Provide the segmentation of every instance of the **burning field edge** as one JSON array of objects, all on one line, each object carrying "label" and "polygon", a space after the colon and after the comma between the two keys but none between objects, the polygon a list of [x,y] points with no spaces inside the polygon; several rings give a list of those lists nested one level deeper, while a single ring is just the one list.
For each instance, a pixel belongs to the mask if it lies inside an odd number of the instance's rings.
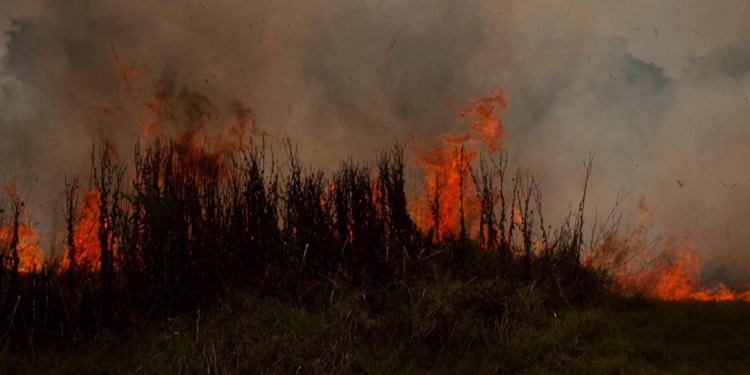
[{"label": "burning field edge", "polygon": [[[623,227],[617,205],[605,218],[586,217],[586,198],[593,167],[593,155],[583,162],[580,203],[554,228],[544,221],[541,182],[531,174],[511,170],[501,145],[506,135],[501,118],[509,99],[500,89],[468,101],[458,112],[466,131],[439,134],[437,142],[413,139],[378,152],[372,162],[343,161],[331,175],[304,163],[292,141],[259,130],[254,113],[238,101],[230,104],[231,123],[224,122],[208,99],[164,76],[153,82],[152,98],[138,100],[140,135],[132,160],[121,159],[115,146],[105,138],[92,148],[88,180],[71,173],[61,185],[65,230],[50,234],[53,252],[42,252],[30,209],[14,181],[8,181],[0,198],[0,323],[1,371],[11,373],[132,373],[424,373],[429,372],[512,373],[644,371],[654,373],[666,368],[675,373],[722,369],[735,373],[743,337],[735,348],[722,345],[687,350],[682,339],[718,340],[709,331],[746,330],[745,307],[750,295],[746,286],[705,286],[700,274],[701,261],[687,237],[656,249],[661,258],[648,259],[655,244],[645,241],[638,222],[630,231]],[[411,164],[425,173],[424,186],[408,196],[404,171]],[[147,74],[121,61],[113,46],[116,68],[128,85]],[[121,116],[122,109],[97,108],[102,114]],[[648,211],[643,204],[640,220],[649,220]],[[724,303],[699,305],[694,301],[720,301]],[[711,313],[727,318],[709,321]]]},{"label": "burning field edge", "polygon": [[[480,159],[477,168],[460,172],[456,221],[443,218],[440,183],[425,192],[428,219],[423,230],[412,217],[403,187],[404,149],[398,146],[382,152],[372,165],[344,162],[331,178],[302,164],[294,147],[287,141],[284,173],[262,143],[249,143],[231,152],[213,153],[204,146],[161,138],[136,149],[135,178],[125,185],[125,170],[105,144],[92,152],[92,188],[83,191],[76,177],[67,180],[64,209],[68,222],[62,253],[21,269],[25,205],[12,185],[8,185],[10,223],[11,277],[3,279],[2,373],[496,373],[740,373],[746,368],[747,308],[742,292],[726,289],[731,296],[712,303],[659,301],[652,298],[663,284],[658,273],[631,273],[625,250],[643,248],[631,239],[617,236],[615,221],[602,220],[595,239],[583,237],[585,190],[593,163],[585,163],[583,199],[566,223],[550,233],[541,216],[542,200],[533,179],[516,172],[508,195],[499,193],[507,181],[505,160]],[[476,227],[471,230],[463,199],[464,175],[471,179],[478,205]],[[687,283],[691,265],[679,257],[661,267],[680,270],[685,277],[674,290],[696,293],[709,288]],[[462,149],[453,148],[457,169],[464,165]],[[632,281],[656,277],[649,290]]]}]

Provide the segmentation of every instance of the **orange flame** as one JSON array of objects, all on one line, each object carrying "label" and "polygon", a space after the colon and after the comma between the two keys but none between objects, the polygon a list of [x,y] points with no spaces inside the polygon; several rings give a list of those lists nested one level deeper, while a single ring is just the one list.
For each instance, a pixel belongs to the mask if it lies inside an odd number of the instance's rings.
[{"label": "orange flame", "polygon": [[173,82],[168,77],[163,77],[153,84],[151,99],[139,102],[150,112],[149,116],[140,116],[141,143],[150,135],[162,136],[166,135],[175,142],[179,151],[186,161],[192,161],[196,171],[201,171],[197,164],[204,152],[211,158],[210,164],[216,167],[223,178],[229,177],[229,156],[240,150],[248,134],[257,136],[261,134],[257,128],[255,113],[236,100],[231,103],[229,107],[233,120],[230,124],[222,124],[222,118],[215,113],[215,108],[209,99],[198,93],[185,88],[178,93]]},{"label": "orange flame", "polygon": [[[35,269],[39,269],[44,261],[44,254],[38,250],[38,236],[32,226],[25,222],[20,222],[18,230],[18,243],[17,248],[19,260],[19,272],[25,273]],[[0,243],[6,245],[10,243],[13,235],[13,225],[2,225],[0,228]]]},{"label": "orange flame", "polygon": [[473,187],[468,165],[479,153],[475,150],[466,150],[463,156],[458,150],[467,139],[465,133],[455,136],[441,133],[442,145],[426,151],[416,156],[414,162],[428,172],[427,183],[427,192],[429,197],[417,201],[414,208],[418,213],[415,217],[415,221],[419,228],[426,231],[434,225],[433,210],[437,210],[438,222],[435,235],[439,238],[458,234],[460,229],[461,211],[461,191],[460,184],[463,184],[464,204],[464,216],[471,216],[479,210],[479,201],[473,193]]},{"label": "orange flame", "polygon": [[[239,150],[247,133],[255,135],[259,134],[257,127],[255,114],[238,101],[233,101],[229,108],[234,121],[209,141],[204,131],[211,128],[217,119],[208,109],[214,108],[209,100],[201,94],[184,89],[180,92],[175,91],[175,84],[168,78],[164,77],[154,82],[151,92],[152,97],[145,101],[134,98],[152,114],[150,119],[139,114],[139,123],[142,142],[149,135],[163,136],[167,125],[187,124],[188,129],[171,128],[170,138],[176,143],[177,151],[187,164],[180,166],[201,173],[207,170],[217,170],[222,178],[229,177],[229,155]],[[90,269],[100,268],[99,215],[99,192],[93,188],[85,196],[78,208],[77,216],[78,220],[74,228],[75,261],[77,265]],[[148,73],[121,59],[115,46],[111,45],[115,72],[129,89],[131,81],[146,76]],[[112,109],[101,106],[94,109],[105,116],[114,113],[119,117],[123,114],[121,108]],[[115,148],[105,140],[105,146],[111,157],[116,158]],[[63,268],[71,267],[67,248],[62,261]],[[183,112],[177,111],[178,104]],[[201,165],[206,161],[210,165]],[[209,161],[202,157],[209,156]]]},{"label": "orange flame", "polygon": [[506,135],[499,115],[507,109],[508,103],[508,98],[506,94],[496,89],[489,95],[468,102],[466,108],[460,111],[462,121],[467,116],[473,117],[471,124],[471,129],[479,133],[482,140],[489,148],[493,152],[499,149],[498,141]]},{"label": "orange flame", "polygon": [[129,83],[133,79],[142,77],[146,75],[145,71],[136,69],[134,66],[128,63],[121,61],[117,52],[115,45],[110,46],[113,53],[114,65],[116,71],[118,75],[124,82]]},{"label": "orange flame", "polygon": [[[642,251],[646,246],[641,239],[644,229],[643,221],[653,222],[654,213],[646,204],[646,200],[642,197],[639,201],[640,216],[632,230],[630,238],[626,240],[612,235],[606,236],[596,249],[583,260],[588,264],[600,268],[614,267],[611,270],[616,280],[614,287],[615,291],[631,294],[642,294],[650,298],[671,301],[693,300],[698,301],[750,301],[750,288],[744,284],[731,288],[722,283],[709,287],[701,275],[702,257],[694,249],[693,241],[696,236],[688,231],[681,235],[682,239],[678,245],[674,245],[674,236],[668,237],[668,241],[654,254],[660,258],[655,258],[653,254],[637,254],[641,258],[652,256],[651,260],[637,259],[645,265],[637,270],[636,258],[630,258],[631,253]],[[705,235],[696,237],[705,241]]]},{"label": "orange flame", "polygon": [[17,185],[15,181],[12,181],[4,185],[4,189],[9,198],[13,199],[17,197],[18,197],[18,190]]},{"label": "orange flame", "polygon": [[639,217],[639,221],[644,221],[649,222],[653,221],[655,214],[653,210],[647,206],[646,202],[646,198],[645,196],[641,196],[639,200],[639,210],[640,214]]},{"label": "orange flame", "polygon": [[[32,226],[26,221],[19,219],[18,226],[18,241],[16,246],[19,260],[19,272],[25,273],[40,268],[44,261],[44,254],[38,250],[38,235]],[[6,256],[11,256],[11,251],[10,247],[14,234],[14,223],[10,223],[0,225],[0,243],[5,248],[3,252],[7,252]],[[12,199],[18,199],[18,189],[15,181],[5,184],[4,189],[7,195]],[[18,209],[26,211],[26,207],[22,204]],[[21,213],[25,216],[26,212]]]},{"label": "orange flame", "polygon": [[[445,133],[439,134],[442,143],[432,148],[415,152],[413,159],[415,163],[427,172],[426,192],[421,190],[421,197],[410,203],[410,207],[418,227],[424,231],[435,228],[435,236],[440,239],[458,234],[461,228],[461,208],[466,224],[466,230],[473,231],[477,228],[476,218],[479,214],[480,203],[474,192],[474,188],[470,173],[470,163],[479,156],[478,138],[492,151],[498,150],[500,140],[505,134],[500,115],[507,107],[507,96],[500,91],[494,91],[490,95],[469,101],[463,109],[459,111],[461,120],[471,118],[471,127],[466,133],[449,134]],[[437,227],[433,214],[437,210]],[[462,192],[461,187],[463,187],[463,208],[461,198]]]},{"label": "orange flame", "polygon": [[[100,256],[101,250],[98,236],[99,226],[99,192],[95,189],[88,192],[80,204],[78,210],[78,221],[74,229],[75,258],[76,264],[80,267],[91,269],[98,269],[100,262]],[[63,258],[62,267],[66,268],[70,266],[67,249]]]},{"label": "orange flame", "polygon": [[645,292],[646,296],[657,299],[675,301],[689,300],[704,301],[733,301],[737,300],[750,301],[750,291],[745,288],[737,288],[731,289],[722,283],[714,287],[707,287],[701,277],[700,270],[703,263],[701,258],[694,250],[686,249],[675,252],[670,260],[657,265],[655,269],[645,272],[633,278],[622,286],[626,289],[639,289]]}]

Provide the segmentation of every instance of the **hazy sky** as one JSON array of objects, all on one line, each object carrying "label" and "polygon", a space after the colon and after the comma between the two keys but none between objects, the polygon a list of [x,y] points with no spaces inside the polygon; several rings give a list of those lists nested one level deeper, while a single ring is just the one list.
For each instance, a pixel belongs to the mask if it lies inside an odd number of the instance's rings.
[{"label": "hazy sky", "polygon": [[[105,136],[113,138],[126,156],[138,130],[136,119],[149,115],[137,98],[147,98],[154,81],[165,75],[181,86],[210,98],[221,124],[230,102],[237,99],[257,113],[259,127],[275,135],[293,137],[307,160],[327,168],[343,157],[370,158],[375,151],[411,136],[431,140],[438,132],[463,130],[453,107],[499,87],[507,92],[511,104],[503,117],[508,135],[503,144],[515,163],[541,176],[549,212],[559,216],[580,194],[581,162],[591,152],[597,153],[589,207],[609,208],[619,188],[633,192],[625,210],[636,214],[638,198],[644,196],[662,230],[681,228],[714,231],[716,250],[750,253],[750,0],[516,1],[411,0],[209,1],[45,1],[3,0],[0,6],[0,45],[0,155],[7,169],[23,178],[40,204],[53,206],[62,188],[61,176],[67,171],[85,171],[92,141]],[[148,74],[125,85],[114,68],[112,46],[121,59]],[[96,107],[122,108],[121,115],[103,114]]]}]

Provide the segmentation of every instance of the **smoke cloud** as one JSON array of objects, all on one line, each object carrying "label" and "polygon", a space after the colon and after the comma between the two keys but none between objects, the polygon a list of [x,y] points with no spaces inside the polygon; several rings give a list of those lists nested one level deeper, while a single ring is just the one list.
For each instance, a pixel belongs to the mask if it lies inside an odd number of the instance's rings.
[{"label": "smoke cloud", "polygon": [[[344,157],[370,158],[376,150],[413,137],[431,139],[436,133],[464,130],[455,109],[470,99],[502,87],[511,103],[503,118],[508,136],[502,145],[514,162],[542,178],[547,212],[559,218],[580,195],[581,163],[592,152],[596,154],[589,208],[606,211],[621,188],[647,200],[658,229],[711,230],[715,254],[732,253],[750,262],[750,101],[750,1],[732,0],[715,5],[702,1],[595,1],[591,0],[477,1],[439,0],[375,1],[311,0],[176,2],[161,0],[144,2],[89,0],[32,2],[11,0],[0,9],[0,60],[0,158],[45,208],[55,209],[66,172],[86,173],[92,143],[107,136],[127,156],[137,138],[138,120],[150,115],[142,103],[160,77],[170,77],[178,88],[205,96],[218,123],[231,122],[230,106],[238,100],[257,115],[258,127],[277,137],[292,137],[307,160],[328,169]],[[116,63],[115,52],[119,61],[146,75],[128,77]],[[637,199],[629,199],[624,207],[632,220],[638,215]]]}]

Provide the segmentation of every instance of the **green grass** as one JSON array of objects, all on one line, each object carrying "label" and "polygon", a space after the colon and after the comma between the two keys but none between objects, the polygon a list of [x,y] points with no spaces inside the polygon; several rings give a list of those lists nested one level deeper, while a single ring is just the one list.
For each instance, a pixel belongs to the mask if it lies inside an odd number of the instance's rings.
[{"label": "green grass", "polygon": [[750,374],[750,357],[746,356],[750,342],[750,305],[743,303],[709,303],[618,300],[610,309],[578,310],[567,311],[564,317],[551,324],[549,331],[536,327],[530,330],[526,344],[532,347],[540,344],[546,347],[540,355],[540,360],[521,373],[621,374]]},{"label": "green grass", "polygon": [[66,347],[48,348],[31,353],[0,352],[0,374],[240,374],[244,373],[307,374],[336,373],[407,374],[500,373],[539,374],[750,374],[750,305],[742,303],[672,303],[611,297],[607,307],[569,308],[550,314],[540,313],[532,294],[516,300],[505,299],[497,314],[474,311],[461,292],[466,285],[443,283],[427,288],[412,287],[403,292],[393,292],[386,296],[364,295],[354,290],[336,290],[333,297],[324,301],[330,290],[323,288],[310,300],[283,301],[242,292],[206,311],[186,313],[163,322],[125,332],[99,335]]}]

